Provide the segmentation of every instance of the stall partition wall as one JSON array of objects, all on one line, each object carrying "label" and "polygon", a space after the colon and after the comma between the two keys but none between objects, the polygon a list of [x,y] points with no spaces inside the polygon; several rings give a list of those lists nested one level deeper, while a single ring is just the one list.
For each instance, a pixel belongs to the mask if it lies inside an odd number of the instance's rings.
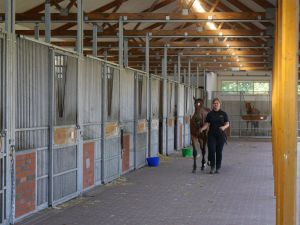
[{"label": "stall partition wall", "polygon": [[120,72],[118,65],[105,62],[103,62],[103,76],[104,74],[102,85],[103,105],[103,122],[104,126],[103,133],[104,131],[103,151],[102,156],[103,160],[102,171],[103,179],[104,183],[110,182],[120,176],[121,172],[121,143],[120,126],[119,122],[120,118]]},{"label": "stall partition wall", "polygon": [[193,105],[193,101],[194,91],[192,87],[190,86],[185,86],[184,89],[184,98],[185,96],[184,102],[185,106],[184,107],[184,143],[184,147],[187,147],[191,145],[190,128],[190,120],[194,110]]},{"label": "stall partition wall", "polygon": [[149,111],[150,109],[150,156],[157,156],[159,153],[159,147],[160,149],[159,142],[159,123],[160,105],[160,101],[161,95],[160,88],[161,78],[157,76],[151,74],[150,79],[150,97],[151,105]]},{"label": "stall partition wall", "polygon": [[136,169],[145,166],[146,157],[148,152],[148,133],[147,110],[147,98],[148,78],[146,74],[139,71],[135,71],[135,94],[134,98],[135,100],[134,106],[135,110],[135,137],[135,149],[134,164]]},{"label": "stall partition wall", "polygon": [[135,88],[134,90],[135,84],[135,73],[133,70],[127,69],[122,70],[122,74],[120,78],[120,119],[121,133],[122,165],[122,173],[125,173],[129,171],[134,169],[134,128],[135,124],[134,117],[134,102]]},{"label": "stall partition wall", "polygon": [[83,63],[82,73],[79,73],[79,90],[80,106],[80,115],[82,115],[82,122],[83,130],[82,128],[83,146],[83,156],[82,160],[83,166],[83,189],[87,189],[94,186],[102,183],[102,156],[101,154],[102,150],[101,145],[103,140],[102,137],[102,128],[103,130],[102,121],[102,77],[104,77],[102,73],[103,69],[103,62],[96,59],[90,57],[86,57]]},{"label": "stall partition wall", "polygon": [[5,224],[9,221],[10,205],[10,197],[11,199],[10,193],[11,185],[9,181],[10,175],[9,171],[10,163],[8,151],[7,120],[7,85],[6,66],[7,60],[6,62],[7,56],[7,40],[4,34],[0,33],[0,225]]},{"label": "stall partition wall", "polygon": [[175,118],[174,120],[175,114],[175,87],[176,83],[174,81],[168,80],[167,85],[167,140],[167,145],[166,143],[167,149],[167,154],[170,154],[174,152],[175,144]]}]

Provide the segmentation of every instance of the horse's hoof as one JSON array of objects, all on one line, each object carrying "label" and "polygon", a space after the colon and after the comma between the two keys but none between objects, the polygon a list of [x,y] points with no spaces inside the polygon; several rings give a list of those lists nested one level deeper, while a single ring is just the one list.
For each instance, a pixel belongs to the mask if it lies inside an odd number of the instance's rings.
[{"label": "horse's hoof", "polygon": [[193,168],[192,173],[195,173],[197,171],[194,169]]},{"label": "horse's hoof", "polygon": [[201,168],[201,171],[203,171],[205,167],[203,165]]}]

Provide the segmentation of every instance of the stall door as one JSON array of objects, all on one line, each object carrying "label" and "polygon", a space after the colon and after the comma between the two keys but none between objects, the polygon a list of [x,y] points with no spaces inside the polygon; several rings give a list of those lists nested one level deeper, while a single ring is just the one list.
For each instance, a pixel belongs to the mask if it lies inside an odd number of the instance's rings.
[{"label": "stall door", "polygon": [[78,152],[78,144],[77,117],[77,73],[78,59],[70,55],[58,52],[53,52],[54,68],[53,113],[53,144],[51,153],[52,165],[52,203],[56,204],[66,200],[76,195],[78,188],[77,182],[78,176],[78,164],[77,160]]},{"label": "stall door", "polygon": [[135,168],[139,168],[145,165],[146,156],[148,149],[148,141],[147,116],[147,78],[144,74],[138,73],[136,73],[135,78],[136,79],[135,84],[135,139]]},{"label": "stall door", "polygon": [[106,183],[115,179],[119,177],[121,173],[121,148],[120,129],[119,125],[120,111],[120,70],[113,65],[104,62],[103,79],[103,93],[104,113],[103,111],[104,119],[103,117],[104,125],[104,136],[102,156],[103,162],[102,168],[103,178],[103,182]]}]

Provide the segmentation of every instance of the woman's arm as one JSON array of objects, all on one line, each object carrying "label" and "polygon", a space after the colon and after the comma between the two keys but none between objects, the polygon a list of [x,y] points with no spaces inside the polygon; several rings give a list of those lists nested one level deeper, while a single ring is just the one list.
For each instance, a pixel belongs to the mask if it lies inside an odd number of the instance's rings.
[{"label": "woman's arm", "polygon": [[219,128],[223,131],[229,127],[229,122],[225,122],[224,126],[222,126]]},{"label": "woman's arm", "polygon": [[208,128],[210,124],[211,123],[206,122],[205,123],[200,130],[200,132],[202,132]]}]

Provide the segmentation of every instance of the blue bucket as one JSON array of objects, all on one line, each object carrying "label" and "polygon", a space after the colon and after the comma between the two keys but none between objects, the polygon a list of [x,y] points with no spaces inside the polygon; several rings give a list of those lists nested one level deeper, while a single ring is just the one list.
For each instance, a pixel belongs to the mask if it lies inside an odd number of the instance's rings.
[{"label": "blue bucket", "polygon": [[147,162],[148,162],[148,166],[151,167],[156,167],[160,164],[159,163],[160,160],[158,156],[154,157],[150,157],[146,158]]}]

